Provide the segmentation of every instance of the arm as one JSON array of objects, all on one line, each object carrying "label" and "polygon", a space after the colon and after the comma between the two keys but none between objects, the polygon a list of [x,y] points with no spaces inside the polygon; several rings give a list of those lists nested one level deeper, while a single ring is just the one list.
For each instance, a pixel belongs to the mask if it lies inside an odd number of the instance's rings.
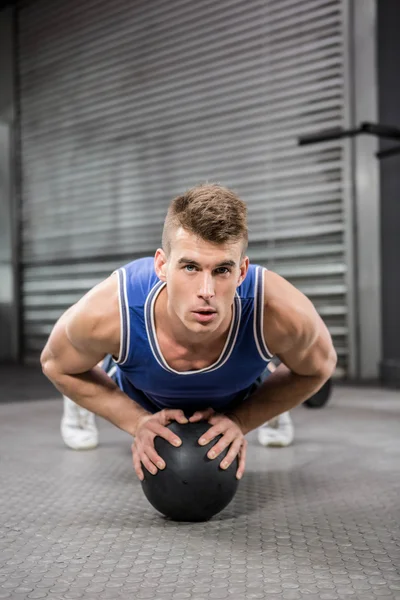
[{"label": "arm", "polygon": [[101,368],[96,366],[107,354],[118,355],[120,342],[120,324],[117,277],[113,275],[90,291],[76,304],[66,311],[57,322],[41,355],[41,361],[43,372],[61,393],[67,396],[83,407],[106,419],[121,429],[134,435],[138,419],[148,413],[119,389],[116,385]]},{"label": "arm", "polygon": [[291,409],[305,401],[318,391],[334,372],[336,365],[336,355],[329,332],[312,303],[298,290],[280,276],[267,270],[264,275],[265,279],[264,310],[264,338],[271,353],[279,357],[282,363],[267,379],[248,400],[231,413],[232,417],[237,420],[245,434],[282,413]]},{"label": "arm", "polygon": [[97,364],[108,354],[118,356],[120,343],[120,322],[117,280],[115,274],[95,287],[75,305],[65,312],[55,326],[41,355],[41,361],[44,374],[50,379],[57,389],[81,406],[98,415],[135,437],[135,441],[132,447],[134,467],[139,478],[143,479],[142,463],[153,475],[157,472],[157,468],[165,469],[165,463],[154,449],[154,438],[158,435],[178,447],[182,441],[166,426],[173,420],[183,423],[188,422],[183,412],[177,409],[165,409],[153,415],[125,394]]}]

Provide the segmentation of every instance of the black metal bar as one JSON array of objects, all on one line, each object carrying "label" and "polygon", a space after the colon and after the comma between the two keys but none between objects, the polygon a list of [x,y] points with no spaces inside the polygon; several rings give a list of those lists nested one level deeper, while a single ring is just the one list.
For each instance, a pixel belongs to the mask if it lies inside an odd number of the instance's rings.
[{"label": "black metal bar", "polygon": [[357,128],[346,130],[342,128],[331,128],[333,129],[328,129],[318,132],[301,136],[298,139],[298,143],[300,146],[305,145],[324,142],[338,139],[346,137],[352,137],[357,135],[362,132],[361,128]]},{"label": "black metal bar", "polygon": [[399,154],[400,154],[400,144],[399,146],[395,146],[384,150],[379,151],[375,154],[378,159],[382,159]]},{"label": "black metal bar", "polygon": [[360,127],[362,132],[374,135],[381,138],[394,139],[400,139],[400,129],[396,127],[379,124],[372,123],[368,122],[363,122]]},{"label": "black metal bar", "polygon": [[343,138],[352,137],[361,134],[367,134],[374,135],[381,138],[400,140],[400,129],[389,126],[367,122],[362,122],[359,127],[349,129],[337,128],[327,129],[314,133],[301,136],[297,139],[300,146],[305,145],[324,142]]}]

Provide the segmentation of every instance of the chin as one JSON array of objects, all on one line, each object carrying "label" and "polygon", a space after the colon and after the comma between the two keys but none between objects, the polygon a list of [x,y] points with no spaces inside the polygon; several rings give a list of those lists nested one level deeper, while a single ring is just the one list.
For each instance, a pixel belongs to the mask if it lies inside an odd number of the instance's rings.
[{"label": "chin", "polygon": [[189,325],[187,325],[189,329],[193,331],[198,333],[199,332],[210,333],[218,329],[218,328],[220,324],[220,320],[218,320],[218,322],[209,323],[205,323],[195,322],[191,321]]}]

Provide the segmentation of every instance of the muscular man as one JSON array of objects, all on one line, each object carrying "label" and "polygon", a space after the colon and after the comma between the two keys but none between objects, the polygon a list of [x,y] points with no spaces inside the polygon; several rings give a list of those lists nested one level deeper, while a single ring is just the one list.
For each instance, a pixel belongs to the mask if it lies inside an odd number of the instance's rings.
[{"label": "muscular man", "polygon": [[[206,418],[211,426],[199,443],[207,443],[222,433],[222,438],[209,453],[210,458],[216,458],[224,448],[231,447],[221,467],[226,468],[239,455],[238,479],[244,474],[246,454],[246,434],[284,414],[316,393],[335,370],[336,356],[329,332],[310,301],[282,277],[257,265],[250,265],[246,254],[248,237],[246,204],[231,191],[221,186],[206,184],[194,188],[172,201],[165,220],[161,248],[157,249],[155,257],[136,260],[121,268],[95,287],[63,314],[56,324],[42,353],[41,361],[44,372],[66,399],[66,412],[75,410],[75,415],[64,414],[64,440],[74,448],[68,424],[80,415],[82,431],[92,433],[92,446],[97,442],[92,416],[98,414],[134,437],[132,448],[134,468],[139,478],[143,479],[143,468],[154,474],[166,465],[154,449],[154,438],[158,435],[179,446],[180,440],[165,426],[173,420],[183,423]],[[273,356],[278,356],[282,364],[273,372],[268,367]],[[80,447],[86,447],[82,437]]]}]

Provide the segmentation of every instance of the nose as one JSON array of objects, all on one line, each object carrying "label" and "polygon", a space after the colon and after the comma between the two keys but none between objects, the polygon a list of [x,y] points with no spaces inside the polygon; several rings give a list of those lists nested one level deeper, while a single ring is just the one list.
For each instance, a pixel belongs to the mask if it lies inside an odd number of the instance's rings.
[{"label": "nose", "polygon": [[201,281],[200,288],[198,292],[198,296],[204,299],[209,299],[215,296],[214,284],[213,279],[211,274],[204,272],[202,275]]}]

